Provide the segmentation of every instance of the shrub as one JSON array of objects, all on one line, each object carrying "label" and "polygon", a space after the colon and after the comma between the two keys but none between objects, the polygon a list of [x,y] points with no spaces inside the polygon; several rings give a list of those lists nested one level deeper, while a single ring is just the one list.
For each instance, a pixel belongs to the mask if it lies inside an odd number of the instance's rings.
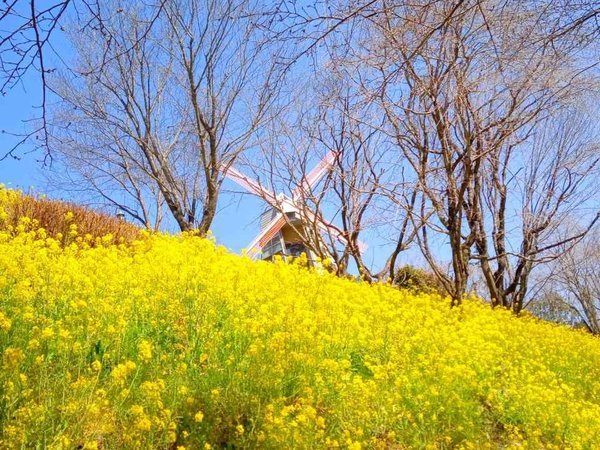
[{"label": "shrub", "polygon": [[0,229],[16,231],[26,229],[42,229],[50,236],[58,239],[63,245],[78,240],[87,240],[91,246],[95,245],[96,239],[110,235],[117,242],[130,242],[139,237],[140,229],[126,221],[71,203],[23,194],[19,191],[6,189],[0,186]]},{"label": "shrub", "polygon": [[409,265],[406,265],[399,268],[396,272],[394,281],[394,285],[400,288],[411,290],[417,293],[436,293],[442,295],[446,295],[446,292],[443,286],[434,274],[424,269]]}]

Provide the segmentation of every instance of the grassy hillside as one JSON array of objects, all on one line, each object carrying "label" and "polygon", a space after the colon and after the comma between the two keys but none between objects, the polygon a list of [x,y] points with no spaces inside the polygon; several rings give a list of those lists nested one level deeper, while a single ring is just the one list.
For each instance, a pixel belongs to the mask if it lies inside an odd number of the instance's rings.
[{"label": "grassy hillside", "polygon": [[529,318],[516,318],[471,299],[452,311],[438,296],[415,295],[383,286],[359,284],[285,263],[258,263],[230,254],[206,240],[190,236],[141,235],[128,245],[111,243],[112,238],[77,240],[76,229],[66,246],[25,220],[10,228],[4,213],[0,234],[0,448],[153,448],[176,449],[243,448],[384,448],[600,448],[600,341],[589,335]]}]

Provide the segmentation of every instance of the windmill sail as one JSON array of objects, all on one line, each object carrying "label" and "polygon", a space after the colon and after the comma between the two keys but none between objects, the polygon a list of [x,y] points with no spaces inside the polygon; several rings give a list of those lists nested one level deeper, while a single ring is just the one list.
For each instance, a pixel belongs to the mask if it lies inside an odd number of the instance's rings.
[{"label": "windmill sail", "polygon": [[274,206],[277,204],[277,198],[275,194],[270,190],[265,188],[258,182],[246,176],[233,167],[231,167],[227,170],[226,175],[227,177],[250,192],[264,199],[270,204]]},{"label": "windmill sail", "polygon": [[267,244],[275,237],[286,223],[285,217],[281,213],[277,212],[275,216],[260,232],[248,246],[247,249],[248,253],[254,258],[263,248]]},{"label": "windmill sail", "polygon": [[[330,151],[304,179],[300,185],[294,190],[292,199],[281,193],[278,197],[270,190],[265,188],[258,182],[246,176],[231,166],[225,173],[227,177],[250,192],[262,198],[272,206],[261,215],[260,224],[261,231],[246,248],[248,252],[253,258],[262,252],[262,259],[269,259],[274,255],[280,253],[284,255],[288,252],[288,246],[291,253],[299,244],[307,251],[305,243],[297,242],[295,238],[288,237],[289,242],[285,242],[281,231],[287,225],[289,220],[293,222],[300,221],[303,214],[305,220],[315,224],[325,233],[343,243],[348,244],[346,236],[339,228],[306,208],[299,208],[297,203],[302,195],[315,185],[332,166],[336,156],[336,152]],[[361,252],[366,249],[366,245],[359,241],[358,246]]]},{"label": "windmill sail", "polygon": [[332,166],[336,157],[336,152],[330,150],[325,156],[309,174],[303,179],[301,183],[293,192],[292,197],[296,200],[300,198],[303,193],[307,193],[310,189],[314,187],[323,176]]}]

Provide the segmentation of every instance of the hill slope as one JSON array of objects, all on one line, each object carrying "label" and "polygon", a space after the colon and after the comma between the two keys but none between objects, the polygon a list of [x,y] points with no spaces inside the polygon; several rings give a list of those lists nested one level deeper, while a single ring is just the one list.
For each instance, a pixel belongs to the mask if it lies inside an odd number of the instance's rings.
[{"label": "hill slope", "polygon": [[44,447],[53,448],[262,448],[446,448],[549,447],[600,448],[600,342],[592,336],[528,318],[518,319],[473,300],[452,311],[439,297],[411,294],[383,286],[367,286],[283,263],[257,263],[229,254],[209,241],[189,236],[143,235],[130,245],[112,245],[109,238],[92,249],[82,243],[63,246],[43,232],[23,227],[17,232],[0,231],[0,349],[3,367],[0,373],[0,448]]}]

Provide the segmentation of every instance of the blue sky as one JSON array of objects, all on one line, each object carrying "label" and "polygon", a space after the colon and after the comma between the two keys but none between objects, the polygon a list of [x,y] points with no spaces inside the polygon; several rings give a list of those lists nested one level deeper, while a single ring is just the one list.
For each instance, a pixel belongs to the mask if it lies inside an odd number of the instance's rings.
[{"label": "blue sky", "polygon": [[[265,207],[265,202],[251,195],[241,194],[238,186],[227,179],[223,185],[223,192],[220,197],[218,212],[213,223],[212,230],[217,242],[238,253],[250,243],[259,231],[258,217]],[[22,78],[21,82],[0,99],[0,130],[5,130],[0,135],[0,157],[4,156],[9,149],[20,139],[13,135],[26,133],[33,125],[27,122],[40,116],[41,92],[41,80],[38,72],[30,71]],[[0,162],[0,184],[38,194],[44,194],[51,198],[77,201],[67,192],[58,190],[47,181],[48,168],[43,163],[43,154],[31,141],[20,146],[15,153],[18,159],[8,157]],[[361,238],[369,244],[369,248],[364,257],[365,262],[379,264],[383,262],[389,251],[383,243],[375,244],[380,240],[372,233]],[[54,34],[52,40],[52,48],[61,54],[61,58],[69,59],[70,46],[61,34]],[[46,52],[46,68],[52,68],[53,55]],[[402,255],[414,264],[417,260],[416,253]],[[51,94],[48,101],[53,101]]]},{"label": "blue sky", "polygon": [[[225,191],[221,199],[218,213],[213,225],[213,232],[218,242],[239,253],[253,238],[259,230],[257,218],[264,206],[261,200],[250,196],[226,192],[240,190],[227,180],[224,185]],[[0,158],[20,140],[15,134],[23,134],[32,129],[29,120],[40,117],[41,91],[41,80],[38,72],[30,71],[6,95],[0,98],[0,136]],[[18,159],[8,157],[0,162],[0,184],[38,194],[45,194],[49,197],[67,200],[75,200],[66,192],[58,191],[48,184],[47,177],[48,167],[43,164],[43,153],[30,141],[19,147],[15,153]],[[63,35],[58,32],[52,36],[52,50],[59,52],[62,58],[69,59],[70,46]],[[56,59],[49,49],[45,55],[47,68],[53,67],[52,59]],[[8,17],[3,24],[3,28],[10,28],[13,18]],[[49,101],[53,101],[50,95]]]},{"label": "blue sky", "polygon": [[[218,241],[235,252],[240,252],[253,238],[258,231],[258,223],[256,219],[264,206],[261,200],[247,195],[225,192],[222,199],[213,227],[213,231]],[[0,135],[0,157],[4,155],[20,139],[12,135],[27,132],[30,126],[26,121],[40,116],[39,108],[41,87],[38,73],[30,71],[24,79],[5,96],[0,98],[0,130],[5,130]],[[19,159],[8,157],[0,162],[0,183],[9,187],[39,194],[48,194],[49,197],[70,199],[67,193],[56,192],[47,182],[45,174],[49,169],[43,165],[43,153],[36,149],[34,143],[26,143],[18,148],[15,154]],[[238,191],[233,183],[225,182],[226,191]]]},{"label": "blue sky", "polygon": [[[39,82],[35,73],[29,73],[21,83],[8,92],[6,96],[0,98],[0,131],[0,157],[4,156],[6,152],[18,142],[20,138],[10,135],[27,132],[29,126],[25,121],[38,115],[39,111],[36,107],[40,102]],[[21,160],[16,160],[10,157],[0,161],[0,182],[12,187],[18,187],[27,191],[31,185],[37,186],[41,179],[39,171],[42,166],[36,160],[40,155],[36,154],[33,144],[27,143],[18,148],[15,153]]]},{"label": "blue sky", "polygon": [[[238,253],[250,242],[259,231],[258,217],[266,205],[261,199],[241,193],[239,187],[227,179],[220,199],[219,210],[213,223],[212,230],[217,242]],[[6,131],[0,135],[0,149],[3,156],[19,139],[11,134],[25,133],[31,127],[26,121],[39,117],[41,92],[40,81],[37,72],[29,72],[21,84],[12,89],[8,94],[0,99],[0,112],[1,110],[0,129]],[[49,185],[45,175],[48,171],[48,167],[44,166],[42,152],[36,149],[33,143],[26,143],[18,148],[15,153],[20,159],[6,158],[0,162],[0,183],[9,187],[39,194],[45,194],[52,198],[71,200],[68,193],[58,191]],[[366,261],[376,261],[384,257],[381,249],[371,246],[366,254]]]},{"label": "blue sky", "polygon": [[[258,231],[258,223],[256,219],[264,206],[261,200],[247,195],[224,192],[217,216],[213,225],[213,230],[218,242],[236,252],[240,252],[245,245],[250,242]],[[68,194],[55,192],[48,184],[44,173],[49,169],[42,163],[43,155],[33,144],[28,143],[18,148],[18,160],[9,157],[0,162],[0,183],[8,187],[21,189],[26,192],[33,192],[39,194],[47,194],[51,197],[69,200]],[[39,110],[35,107],[39,104],[39,85],[34,74],[27,76],[27,85],[15,88],[6,96],[0,99],[0,108],[2,112],[0,122],[0,129],[5,130],[0,136],[0,148],[2,155],[19,140],[8,133],[20,133],[26,130],[27,125],[24,121],[37,116]],[[238,190],[234,184],[226,182],[224,187],[228,190]]]}]

